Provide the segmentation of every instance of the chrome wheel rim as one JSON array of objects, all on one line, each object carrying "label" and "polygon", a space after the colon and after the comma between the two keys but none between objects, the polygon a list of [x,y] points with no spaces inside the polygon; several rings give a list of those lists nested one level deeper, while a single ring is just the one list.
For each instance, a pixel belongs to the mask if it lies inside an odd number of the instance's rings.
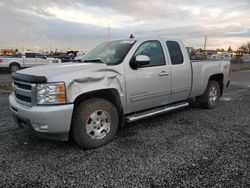
[{"label": "chrome wheel rim", "polygon": [[103,110],[98,110],[94,112],[88,117],[88,118],[86,122],[86,130],[87,134],[91,139],[96,140],[104,138],[108,133],[110,130],[111,121],[111,117],[110,117],[109,113]]},{"label": "chrome wheel rim", "polygon": [[209,100],[211,104],[215,103],[218,97],[218,92],[216,88],[214,87],[213,86],[210,90],[209,95]]}]

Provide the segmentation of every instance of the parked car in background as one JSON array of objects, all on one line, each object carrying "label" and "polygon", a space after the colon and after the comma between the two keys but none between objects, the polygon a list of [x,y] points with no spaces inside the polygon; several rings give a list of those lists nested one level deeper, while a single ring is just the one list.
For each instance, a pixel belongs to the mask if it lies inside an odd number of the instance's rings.
[{"label": "parked car in background", "polygon": [[57,53],[59,54],[54,54],[53,57],[54,58],[60,59],[62,63],[71,62],[73,61],[74,57],[71,56],[70,58],[69,54],[65,53]]},{"label": "parked car in background", "polygon": [[74,62],[82,62],[85,54],[84,52],[78,52],[76,55],[75,59],[74,57]]},{"label": "parked car in background", "polygon": [[28,53],[23,54],[25,55],[19,54],[17,54],[11,57],[0,57],[0,68],[3,69],[7,69],[12,73],[17,71],[23,68],[33,67],[35,66],[52,64],[53,63],[61,63],[61,60],[56,58],[48,58],[47,56],[37,53],[30,52]]},{"label": "parked car in background", "polygon": [[230,60],[231,58],[230,54],[227,52],[220,52],[215,54],[209,55],[208,54],[207,59],[222,60]]},{"label": "parked car in background", "polygon": [[245,63],[250,63],[250,54],[244,54],[242,58],[244,64]]},{"label": "parked car in background", "polygon": [[63,63],[70,62],[74,62],[74,59],[77,55],[78,51],[70,50],[62,52],[56,52],[51,56],[55,58],[61,59],[62,64]]}]

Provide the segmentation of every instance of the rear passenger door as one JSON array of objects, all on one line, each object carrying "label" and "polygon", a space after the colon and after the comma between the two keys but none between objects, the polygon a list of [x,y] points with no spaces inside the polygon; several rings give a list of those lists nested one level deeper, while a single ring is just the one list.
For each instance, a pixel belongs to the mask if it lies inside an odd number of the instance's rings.
[{"label": "rear passenger door", "polygon": [[25,67],[32,67],[36,65],[36,54],[34,53],[25,53],[24,61]]},{"label": "rear passenger door", "polygon": [[36,54],[36,65],[44,65],[49,64],[49,61],[47,57],[41,54]]},{"label": "rear passenger door", "polygon": [[183,44],[180,44],[180,42],[174,41],[166,41],[166,45],[168,49],[169,55],[171,72],[172,90],[170,98],[170,103],[177,102],[177,101],[186,100],[189,96],[191,90],[192,84],[192,69],[189,57],[188,56],[186,49]]}]

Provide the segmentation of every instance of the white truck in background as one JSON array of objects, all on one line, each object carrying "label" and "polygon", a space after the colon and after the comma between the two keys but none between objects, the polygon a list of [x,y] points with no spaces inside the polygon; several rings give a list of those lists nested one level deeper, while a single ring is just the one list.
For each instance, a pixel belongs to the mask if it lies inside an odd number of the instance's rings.
[{"label": "white truck in background", "polygon": [[17,71],[23,68],[33,67],[35,66],[52,64],[53,63],[61,63],[61,60],[56,58],[51,58],[46,56],[39,53],[38,53],[28,52],[30,53],[26,53],[23,55],[12,57],[0,57],[0,68],[3,69],[7,69],[12,73]]}]

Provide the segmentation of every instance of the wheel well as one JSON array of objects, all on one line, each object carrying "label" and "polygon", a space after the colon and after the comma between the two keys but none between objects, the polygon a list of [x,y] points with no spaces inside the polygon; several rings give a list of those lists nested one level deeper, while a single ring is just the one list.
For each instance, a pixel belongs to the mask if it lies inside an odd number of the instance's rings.
[{"label": "wheel well", "polygon": [[224,86],[223,82],[224,76],[223,74],[217,74],[213,75],[208,79],[211,80],[217,81],[220,87],[221,95],[223,94],[223,90]]},{"label": "wheel well", "polygon": [[13,65],[18,65],[20,68],[20,64],[17,62],[11,62],[9,66],[9,68]]},{"label": "wheel well", "polygon": [[115,89],[105,89],[101,90],[93,91],[86,93],[85,93],[77,97],[74,102],[74,110],[76,109],[79,104],[85,100],[92,98],[102,98],[107,100],[110,102],[117,108],[119,116],[119,124],[122,125],[124,124],[123,108],[121,103],[120,96],[117,90]]}]

